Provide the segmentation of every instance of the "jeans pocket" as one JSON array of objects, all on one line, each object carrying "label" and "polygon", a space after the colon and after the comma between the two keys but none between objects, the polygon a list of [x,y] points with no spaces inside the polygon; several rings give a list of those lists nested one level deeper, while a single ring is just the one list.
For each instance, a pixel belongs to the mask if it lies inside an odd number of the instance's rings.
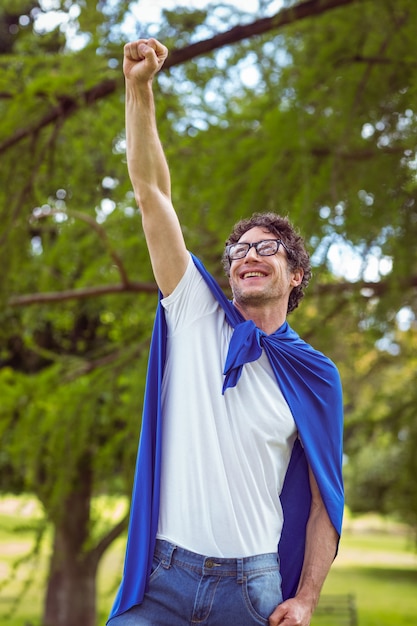
[{"label": "jeans pocket", "polygon": [[154,554],[153,558],[150,576],[148,581],[153,581],[158,575],[162,570],[163,566],[161,558],[155,555]]},{"label": "jeans pocket", "polygon": [[264,624],[268,624],[268,619],[277,606],[282,602],[281,578],[278,566],[276,567],[258,571],[248,575],[244,581],[244,590],[245,600],[248,610],[254,618]]}]

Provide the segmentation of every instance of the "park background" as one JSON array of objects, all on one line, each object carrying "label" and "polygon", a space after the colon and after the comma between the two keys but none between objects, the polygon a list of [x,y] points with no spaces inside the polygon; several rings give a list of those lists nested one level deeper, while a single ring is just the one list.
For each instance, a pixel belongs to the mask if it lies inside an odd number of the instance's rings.
[{"label": "park background", "polygon": [[132,38],[157,36],[171,52],[155,85],[158,125],[172,173],[174,201],[188,244],[227,290],[220,262],[224,241],[234,222],[256,210],[274,210],[288,215],[301,232],[312,255],[314,276],[304,301],[288,320],[301,336],[335,360],[344,384],[346,513],[341,549],[324,590],[326,594],[355,594],[360,626],[416,625],[417,621],[417,419],[417,328],[416,317],[417,255],[417,3],[413,0],[338,0],[201,2],[97,0],[2,0],[0,7],[0,317],[0,620],[12,626],[93,626],[104,623],[120,578],[150,336],[157,295],[126,166],[124,127],[123,44]]}]

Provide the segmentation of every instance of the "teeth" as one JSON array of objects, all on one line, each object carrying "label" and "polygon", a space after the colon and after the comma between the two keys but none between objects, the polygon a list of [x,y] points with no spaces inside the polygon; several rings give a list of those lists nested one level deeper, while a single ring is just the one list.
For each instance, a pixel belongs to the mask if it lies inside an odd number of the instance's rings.
[{"label": "teeth", "polygon": [[243,278],[258,277],[264,277],[264,274],[260,272],[248,272],[243,275]]}]

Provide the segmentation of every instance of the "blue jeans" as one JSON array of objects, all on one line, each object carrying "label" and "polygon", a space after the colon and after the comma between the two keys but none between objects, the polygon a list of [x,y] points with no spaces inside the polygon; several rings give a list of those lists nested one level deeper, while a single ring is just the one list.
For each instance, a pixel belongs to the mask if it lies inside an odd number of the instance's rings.
[{"label": "blue jeans", "polygon": [[143,603],[110,620],[107,626],[187,626],[195,624],[202,626],[251,626],[256,625],[267,626],[269,617],[278,604],[282,602],[281,581],[277,552],[236,559],[210,558],[177,547],[165,541],[157,540],[152,572],[150,577],[149,590],[145,595]]}]

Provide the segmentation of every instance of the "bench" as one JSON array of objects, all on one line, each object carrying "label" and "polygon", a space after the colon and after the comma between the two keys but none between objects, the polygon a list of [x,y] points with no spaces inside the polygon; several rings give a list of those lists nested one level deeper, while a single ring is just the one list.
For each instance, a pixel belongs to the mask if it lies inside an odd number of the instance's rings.
[{"label": "bench", "polygon": [[323,594],[320,598],[319,602],[312,619],[311,626],[358,626],[358,621],[355,597],[351,594],[338,595],[334,594]]}]

